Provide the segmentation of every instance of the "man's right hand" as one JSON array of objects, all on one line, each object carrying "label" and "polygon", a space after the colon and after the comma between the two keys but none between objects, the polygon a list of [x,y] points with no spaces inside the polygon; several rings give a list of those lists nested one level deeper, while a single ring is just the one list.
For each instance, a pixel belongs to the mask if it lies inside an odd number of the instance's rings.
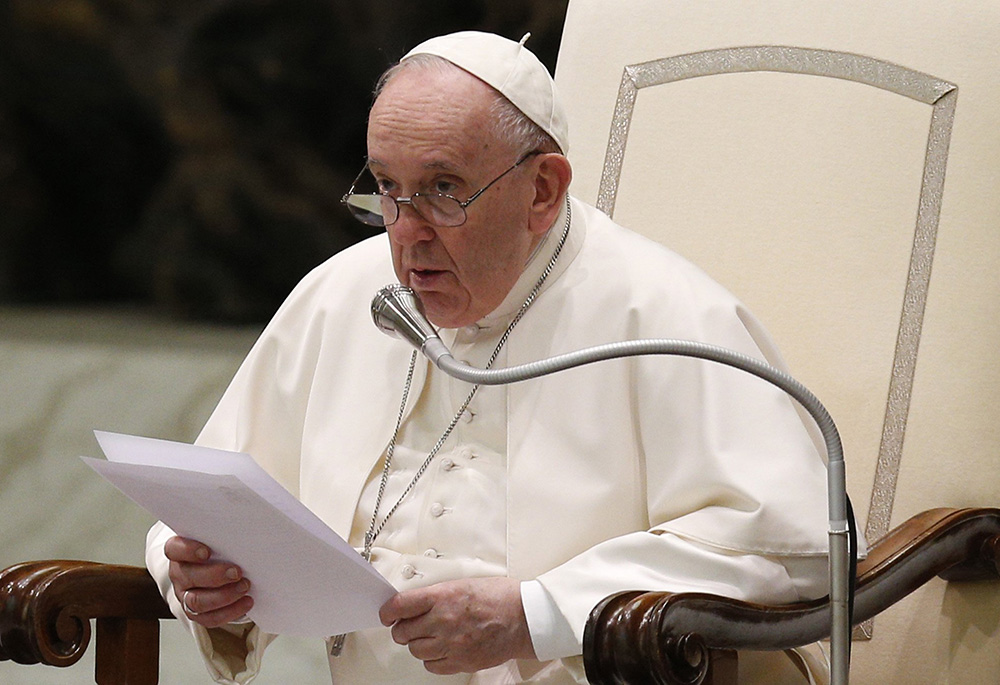
[{"label": "man's right hand", "polygon": [[253,599],[248,594],[251,582],[242,576],[242,570],[234,564],[212,560],[210,548],[200,542],[175,536],[165,542],[164,552],[169,561],[169,577],[173,585],[175,595],[191,620],[207,628],[218,627],[241,619],[253,605]]}]

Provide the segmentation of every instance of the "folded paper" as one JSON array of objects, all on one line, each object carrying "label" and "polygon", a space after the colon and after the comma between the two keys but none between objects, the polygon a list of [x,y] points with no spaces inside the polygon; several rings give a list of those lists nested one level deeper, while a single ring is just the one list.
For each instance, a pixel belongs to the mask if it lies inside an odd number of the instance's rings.
[{"label": "folded paper", "polygon": [[108,461],[82,457],[85,462],[127,496],[154,515],[181,536],[201,541],[213,550],[213,558],[230,561],[240,566],[252,585],[253,607],[247,616],[266,632],[321,637],[379,626],[378,609],[396,590],[355,550],[261,468],[250,455],[187,444],[128,435],[94,431]]}]

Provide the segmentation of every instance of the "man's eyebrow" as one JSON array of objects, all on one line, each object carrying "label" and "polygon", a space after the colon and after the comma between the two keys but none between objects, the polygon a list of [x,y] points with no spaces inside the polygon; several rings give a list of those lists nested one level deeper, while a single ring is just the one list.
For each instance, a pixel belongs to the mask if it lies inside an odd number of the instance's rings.
[{"label": "man's eyebrow", "polygon": [[458,169],[455,165],[444,162],[438,161],[430,162],[424,165],[424,168],[428,169],[432,169],[445,171],[453,173],[457,173]]},{"label": "man's eyebrow", "polygon": [[[452,164],[442,161],[433,161],[424,164],[422,168],[433,170],[439,170],[451,173],[459,173],[459,168]],[[375,167],[382,168],[387,167],[386,163],[374,158],[368,157],[366,160],[366,164],[370,169]]]}]

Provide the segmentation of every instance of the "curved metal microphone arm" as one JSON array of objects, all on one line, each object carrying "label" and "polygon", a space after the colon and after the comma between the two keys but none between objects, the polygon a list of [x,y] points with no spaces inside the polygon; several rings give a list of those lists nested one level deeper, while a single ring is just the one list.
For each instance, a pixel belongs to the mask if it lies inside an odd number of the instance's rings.
[{"label": "curved metal microphone arm", "polygon": [[851,622],[849,603],[851,570],[845,469],[841,439],[833,419],[818,398],[801,383],[785,372],[757,359],[733,350],[699,342],[671,339],[647,339],[610,343],[512,367],[493,369],[480,369],[456,360],[424,316],[419,300],[410,288],[393,284],[379,291],[372,303],[372,315],[379,330],[404,339],[422,352],[445,373],[460,380],[479,385],[500,385],[528,380],[591,363],[630,356],[667,355],[691,357],[719,363],[745,371],[773,384],[795,399],[812,417],[822,433],[828,456],[828,500],[830,559],[831,647],[831,685],[846,685],[848,681]]}]

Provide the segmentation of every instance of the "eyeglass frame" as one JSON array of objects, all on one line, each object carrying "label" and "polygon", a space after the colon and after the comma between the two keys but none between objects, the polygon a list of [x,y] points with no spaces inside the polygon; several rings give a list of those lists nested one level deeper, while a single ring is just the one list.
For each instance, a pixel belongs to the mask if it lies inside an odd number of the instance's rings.
[{"label": "eyeglass frame", "polygon": [[[466,208],[492,186],[509,173],[533,156],[543,154],[543,150],[533,150],[524,154],[511,166],[464,201],[446,193],[428,193],[416,192],[407,197],[395,197],[384,192],[374,193],[355,193],[354,190],[364,173],[369,170],[367,163],[355,179],[347,193],[342,196],[341,203],[352,207],[348,202],[348,198],[353,195],[369,196],[392,199],[396,209],[396,217],[388,224],[384,220],[384,215],[380,215],[384,221],[380,224],[368,224],[352,211],[351,214],[359,221],[368,225],[387,227],[397,223],[401,214],[400,204],[407,204],[425,221],[433,225],[448,228],[460,227],[466,223],[468,219]],[[436,224],[422,214],[413,202],[414,198],[445,198],[455,201],[461,210],[463,218],[460,223],[450,225]]]}]

